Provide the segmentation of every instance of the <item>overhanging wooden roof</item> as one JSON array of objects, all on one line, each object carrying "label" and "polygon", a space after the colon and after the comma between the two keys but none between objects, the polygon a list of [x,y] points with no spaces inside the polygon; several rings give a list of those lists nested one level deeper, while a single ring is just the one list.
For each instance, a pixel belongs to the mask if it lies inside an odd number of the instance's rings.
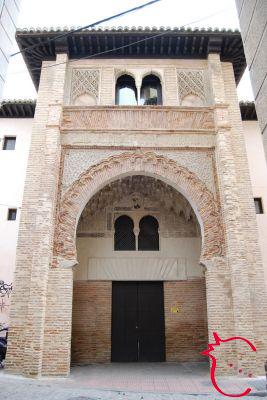
[{"label": "overhanging wooden roof", "polygon": [[36,101],[34,100],[3,100],[0,104],[0,118],[33,118],[35,113]]},{"label": "overhanging wooden roof", "polygon": [[[41,64],[43,60],[55,60],[56,53],[66,51],[71,59],[86,57],[103,58],[142,58],[205,59],[209,53],[215,52],[220,54],[222,61],[229,61],[233,63],[236,83],[238,83],[246,66],[244,51],[241,36],[239,31],[211,29],[171,28],[122,28],[100,28],[84,30],[72,33],[70,29],[63,28],[55,29],[22,29],[16,31],[16,39],[34,83],[37,89],[39,84]],[[59,35],[69,32],[66,37],[55,39]],[[27,46],[37,45],[36,47],[26,50]],[[144,40],[137,44],[133,42]]]}]

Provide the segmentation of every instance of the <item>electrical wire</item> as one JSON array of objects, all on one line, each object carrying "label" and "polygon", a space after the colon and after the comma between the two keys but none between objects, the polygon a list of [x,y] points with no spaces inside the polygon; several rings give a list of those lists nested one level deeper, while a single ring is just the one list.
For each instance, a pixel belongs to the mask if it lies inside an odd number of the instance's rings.
[{"label": "electrical wire", "polygon": [[91,28],[102,23],[104,23],[111,20],[125,15],[132,12],[137,11],[151,5],[160,1],[162,0],[151,0],[151,1],[119,13],[106,18],[95,22],[85,26],[65,32],[55,37],[46,39],[46,40],[41,43],[34,44],[27,47],[22,50],[17,52],[10,55],[10,57],[13,57],[19,54],[26,52],[30,49],[32,49],[39,46],[56,40],[70,35],[76,32],[82,31],[82,30]]},{"label": "electrical wire", "polygon": [[[42,70],[40,69],[45,69],[68,63],[70,63],[78,61],[82,59],[86,59],[98,56],[104,54],[112,52],[116,50],[120,50],[145,41],[150,40],[157,37],[163,36],[173,31],[171,29],[160,33],[147,38],[141,39],[137,41],[115,48],[103,51],[104,52],[95,53],[91,55],[84,56],[78,57],[80,58],[73,59],[59,63],[52,64],[47,66],[41,67],[30,68],[31,71]],[[194,21],[193,21],[183,26],[184,27],[188,25],[194,24],[202,21],[204,18]],[[226,10],[227,9],[215,13],[208,15],[210,16],[205,17],[205,19],[207,19],[222,12]]]},{"label": "electrical wire", "polygon": [[[28,68],[31,72],[43,69],[41,70],[54,67],[68,63],[72,63],[83,59],[87,59],[91,58],[108,53],[128,47],[146,41],[150,40],[157,37],[163,36],[173,31],[171,29],[160,33],[128,44],[101,52],[88,55],[66,61],[45,66],[42,67]],[[201,22],[214,16],[222,13],[229,10],[228,8],[208,15],[200,19],[193,21],[190,22],[182,26],[181,29],[189,25],[195,24]],[[22,73],[26,73],[28,71],[17,71],[15,72],[10,74],[14,75]]]}]

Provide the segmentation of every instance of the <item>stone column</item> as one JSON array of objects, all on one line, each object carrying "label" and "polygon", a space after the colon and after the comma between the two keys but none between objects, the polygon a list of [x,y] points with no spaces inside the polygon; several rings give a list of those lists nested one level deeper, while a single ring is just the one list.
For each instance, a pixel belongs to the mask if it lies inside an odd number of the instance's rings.
[{"label": "stone column", "polygon": [[[226,240],[226,258],[228,263],[231,283],[231,292],[234,323],[234,330],[231,336],[242,336],[252,341],[257,346],[257,353],[251,352],[246,343],[241,341],[236,341],[237,365],[244,373],[262,373],[264,366],[262,360],[266,356],[262,337],[266,338],[266,296],[263,286],[263,270],[259,248],[257,231],[255,228],[256,220],[251,187],[242,130],[242,123],[238,106],[238,102],[233,106],[233,96],[236,96],[236,89],[234,80],[224,74],[219,54],[209,54],[209,71],[215,104],[216,138],[216,147],[215,151],[218,182]],[[262,286],[250,272],[255,269],[262,278]],[[260,318],[262,330],[261,334],[256,328],[256,317],[257,313]],[[255,303],[255,291],[261,291],[262,302]],[[258,313],[259,308],[265,309],[265,317],[262,312]]]},{"label": "stone column", "polygon": [[7,359],[7,370],[11,372],[22,373],[29,376],[37,376],[41,374],[43,350],[43,341],[46,306],[48,275],[53,253],[53,242],[55,213],[57,198],[59,170],[61,152],[60,143],[60,131],[59,127],[63,100],[67,62],[67,54],[58,54],[56,61],[59,65],[50,67],[54,62],[47,62],[43,64],[35,116],[32,133],[32,137],[25,185],[17,249],[16,267],[14,282],[14,292],[12,297],[10,331]]},{"label": "stone column", "polygon": [[136,77],[135,81],[137,92],[137,105],[141,105],[141,91],[142,81],[140,77]]}]

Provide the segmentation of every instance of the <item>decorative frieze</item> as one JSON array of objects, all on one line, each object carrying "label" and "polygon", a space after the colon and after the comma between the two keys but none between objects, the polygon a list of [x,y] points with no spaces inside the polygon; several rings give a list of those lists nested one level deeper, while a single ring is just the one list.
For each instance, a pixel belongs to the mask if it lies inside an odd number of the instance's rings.
[{"label": "decorative frieze", "polygon": [[[82,148],[74,149],[67,149],[64,158],[64,165],[62,181],[62,193],[64,193],[71,184],[85,171],[90,167],[102,161],[112,155],[117,155],[121,153],[121,150],[109,149],[90,149]],[[216,192],[213,170],[213,150],[200,151],[190,150],[185,151],[180,149],[168,150],[155,150],[155,154],[162,155],[177,162],[181,165],[188,168],[198,176],[207,186],[210,191],[215,194]],[[157,139],[150,137],[151,144],[157,145],[156,140]]]},{"label": "decorative frieze", "polygon": [[63,111],[63,117],[61,129],[63,131],[99,130],[112,131],[116,130],[135,131],[196,131],[200,132],[205,131],[214,131],[214,125],[213,108],[195,108],[186,107],[186,108],[150,106],[135,107],[125,106],[108,106],[104,107],[98,106],[94,107],[65,107]]}]

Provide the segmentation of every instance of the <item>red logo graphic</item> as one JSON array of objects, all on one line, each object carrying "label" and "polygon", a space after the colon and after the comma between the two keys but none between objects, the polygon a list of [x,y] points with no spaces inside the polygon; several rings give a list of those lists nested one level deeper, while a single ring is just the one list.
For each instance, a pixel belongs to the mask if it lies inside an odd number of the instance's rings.
[{"label": "red logo graphic", "polygon": [[[200,353],[211,358],[212,362],[210,373],[210,377],[213,385],[216,390],[221,394],[225,396],[232,397],[242,397],[247,395],[251,392],[252,388],[247,388],[243,393],[239,394],[228,394],[222,391],[218,385],[216,381],[215,374],[216,367],[217,365],[217,361],[216,357],[211,354],[211,353],[214,349],[216,346],[220,346],[220,343],[224,343],[236,340],[241,340],[247,343],[253,351],[256,351],[256,347],[248,340],[246,338],[240,337],[233,337],[223,340],[220,338],[217,332],[213,332],[214,340],[215,338],[215,343],[209,344],[208,345],[208,349],[205,350]],[[238,373],[242,372],[241,368]],[[229,366],[233,366],[233,364],[229,364]],[[248,375],[251,376],[251,374]]]}]

